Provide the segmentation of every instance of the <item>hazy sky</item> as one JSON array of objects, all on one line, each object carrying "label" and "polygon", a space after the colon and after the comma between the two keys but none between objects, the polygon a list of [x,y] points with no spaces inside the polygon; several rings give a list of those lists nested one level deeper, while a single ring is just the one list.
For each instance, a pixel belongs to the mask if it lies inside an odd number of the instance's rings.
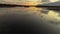
[{"label": "hazy sky", "polygon": [[37,3],[38,0],[0,0],[0,3],[5,3],[16,4],[33,4]]},{"label": "hazy sky", "polygon": [[[33,5],[34,4],[39,4],[37,3],[41,2],[41,0],[0,0],[0,3],[4,3],[13,4],[29,4]],[[50,0],[50,2],[55,2],[59,0],[57,0]]]}]

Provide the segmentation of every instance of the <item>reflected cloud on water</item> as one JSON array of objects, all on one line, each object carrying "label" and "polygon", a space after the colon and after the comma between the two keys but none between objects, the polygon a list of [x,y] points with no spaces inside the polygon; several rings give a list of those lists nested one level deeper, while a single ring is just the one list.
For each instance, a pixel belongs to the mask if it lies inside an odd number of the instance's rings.
[{"label": "reflected cloud on water", "polygon": [[[49,10],[45,8],[41,8],[31,7],[27,8],[23,7],[16,7],[12,8],[0,8],[0,17],[1,15],[12,14],[19,14],[25,16],[30,16],[26,18],[28,18],[32,16],[37,22],[38,20],[37,24],[38,22],[43,26],[46,26],[44,27],[48,29],[52,28],[52,31],[56,32],[54,33],[59,33],[60,31],[60,19],[59,15],[60,13],[58,11],[50,10]],[[40,23],[40,22],[41,22],[42,23]]]}]

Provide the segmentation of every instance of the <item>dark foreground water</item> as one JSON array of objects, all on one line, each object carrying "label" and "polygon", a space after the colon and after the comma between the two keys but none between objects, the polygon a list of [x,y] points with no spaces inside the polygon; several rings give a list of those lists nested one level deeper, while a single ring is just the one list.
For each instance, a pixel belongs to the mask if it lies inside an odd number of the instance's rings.
[{"label": "dark foreground water", "polygon": [[58,11],[48,10],[44,8],[39,8],[31,7],[27,8],[21,7],[15,7],[13,8],[0,8],[0,30],[1,34],[22,34],[20,33],[27,34],[60,34],[60,16],[59,15],[60,13],[56,12]]}]

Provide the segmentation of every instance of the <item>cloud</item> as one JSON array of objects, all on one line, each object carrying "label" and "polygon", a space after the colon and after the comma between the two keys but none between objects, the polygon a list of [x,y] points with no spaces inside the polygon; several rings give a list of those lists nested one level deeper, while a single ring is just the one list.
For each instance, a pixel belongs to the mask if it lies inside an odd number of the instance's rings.
[{"label": "cloud", "polygon": [[32,0],[34,1],[30,0],[0,0],[0,4],[5,4],[3,3],[8,4],[33,4],[37,2],[37,0]]},{"label": "cloud", "polygon": [[0,4],[24,4],[21,2],[24,2],[24,0],[23,1],[21,0],[0,0]]}]

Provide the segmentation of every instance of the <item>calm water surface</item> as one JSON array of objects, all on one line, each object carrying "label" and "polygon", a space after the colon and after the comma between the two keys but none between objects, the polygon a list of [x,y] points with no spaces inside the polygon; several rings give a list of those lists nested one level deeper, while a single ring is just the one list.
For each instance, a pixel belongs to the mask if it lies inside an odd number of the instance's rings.
[{"label": "calm water surface", "polygon": [[[29,16],[28,14],[30,14],[34,17],[33,18],[39,19],[36,21],[38,21],[42,22],[39,24],[41,24],[45,27],[49,29],[53,28],[52,29],[52,30],[54,33],[55,34],[59,34],[60,30],[60,16],[59,15],[60,13],[57,12],[52,10],[48,10],[45,8],[41,8],[31,7],[27,8],[23,7],[16,7],[12,8],[0,8],[0,15],[2,16],[6,14],[18,14],[22,15],[20,14],[24,15],[25,13],[25,16]],[[27,17],[27,18],[28,18],[29,17]],[[37,23],[38,23],[39,22],[37,22]]]}]

